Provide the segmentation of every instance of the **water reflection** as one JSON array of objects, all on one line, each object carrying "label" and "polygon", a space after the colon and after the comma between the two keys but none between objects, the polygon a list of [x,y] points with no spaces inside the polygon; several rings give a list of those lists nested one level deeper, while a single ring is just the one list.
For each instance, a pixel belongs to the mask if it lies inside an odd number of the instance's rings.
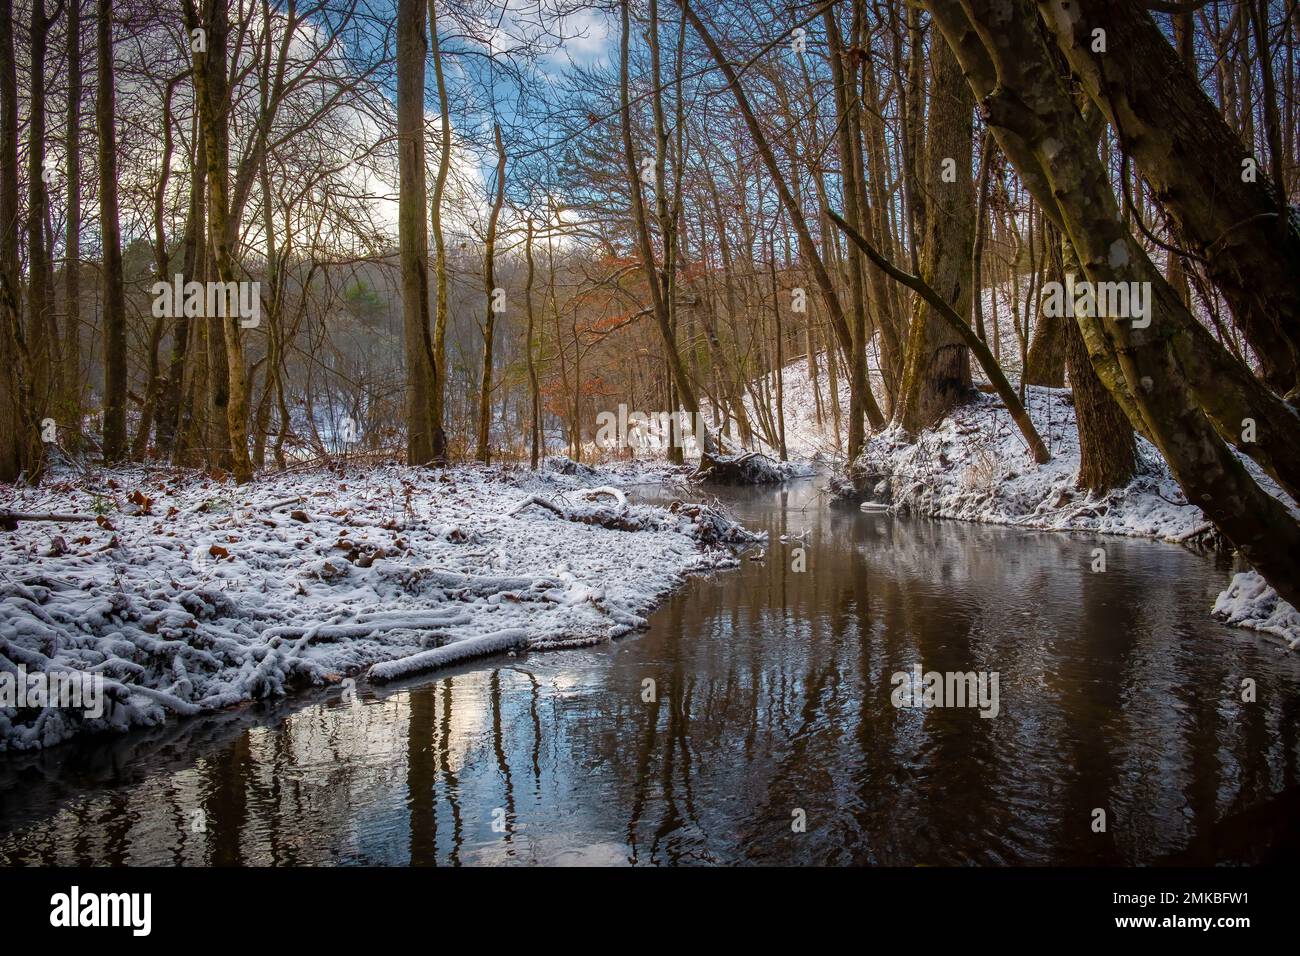
[{"label": "water reflection", "polygon": [[[0,862],[147,864],[827,863],[842,864],[1253,862],[1294,844],[1297,794],[1297,662],[1267,642],[1214,625],[1205,613],[1225,570],[1177,548],[1140,541],[1031,533],[973,525],[893,519],[831,508],[811,484],[728,496],[741,518],[772,533],[765,560],[689,585],[655,614],[651,631],[607,647],[491,661],[343,703],[334,691],[305,706],[247,709],[113,741],[0,760]],[[991,670],[1000,674],[1000,716],[983,720],[976,709],[895,709],[890,674],[916,665],[939,671]],[[1090,573],[1091,549],[1106,547],[1108,572]],[[1241,703],[1240,682],[1257,681],[1257,703]],[[1096,808],[1106,810],[1106,832],[1092,831]],[[807,830],[791,828],[801,810]]]}]

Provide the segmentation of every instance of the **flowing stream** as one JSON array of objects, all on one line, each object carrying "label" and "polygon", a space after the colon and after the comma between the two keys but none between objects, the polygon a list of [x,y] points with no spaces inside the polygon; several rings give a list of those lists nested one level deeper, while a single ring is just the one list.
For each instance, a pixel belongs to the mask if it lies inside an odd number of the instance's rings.
[{"label": "flowing stream", "polygon": [[[483,660],[342,700],[339,688],[32,755],[0,755],[0,864],[451,864],[544,863],[1080,864],[1256,862],[1295,854],[1300,813],[1300,658],[1259,635],[1221,627],[1207,613],[1228,572],[1226,563],[1158,542],[891,517],[831,505],[813,480],[776,489],[737,489],[719,494],[739,520],[771,533],[766,555],[735,570],[695,579],[657,608],[648,631],[598,648]],[[896,707],[894,674],[922,671],[997,673],[996,717],[975,706]],[[1090,571],[1096,547],[1106,549],[1107,571]],[[1255,701],[1241,700],[1246,678],[1255,681]]]}]

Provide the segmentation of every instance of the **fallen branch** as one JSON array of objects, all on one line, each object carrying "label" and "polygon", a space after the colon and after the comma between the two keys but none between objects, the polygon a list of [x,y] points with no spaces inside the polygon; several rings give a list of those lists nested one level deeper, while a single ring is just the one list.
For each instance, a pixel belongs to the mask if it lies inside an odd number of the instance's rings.
[{"label": "fallen branch", "polygon": [[96,521],[96,516],[79,514],[40,513],[27,513],[8,511],[0,511],[0,528],[7,530],[16,530],[18,521],[88,522]]},{"label": "fallen branch", "polygon": [[526,499],[508,513],[511,517],[516,516],[525,509],[534,505],[550,511],[565,520],[600,526],[610,530],[631,531],[639,531],[647,529],[645,519],[628,516],[626,509],[626,499],[623,503],[624,507],[618,510],[596,507],[585,509],[571,509],[543,497],[534,495]]},{"label": "fallen branch", "polygon": [[528,632],[521,628],[513,628],[455,642],[433,649],[391,661],[374,664],[366,674],[372,682],[384,682],[432,670],[473,658],[485,656],[521,647],[527,642]]},{"label": "fallen branch", "polygon": [[579,492],[582,497],[590,498],[602,495],[613,497],[618,503],[620,507],[625,509],[628,505],[628,501],[626,495],[619,489],[609,486],[603,486]]}]

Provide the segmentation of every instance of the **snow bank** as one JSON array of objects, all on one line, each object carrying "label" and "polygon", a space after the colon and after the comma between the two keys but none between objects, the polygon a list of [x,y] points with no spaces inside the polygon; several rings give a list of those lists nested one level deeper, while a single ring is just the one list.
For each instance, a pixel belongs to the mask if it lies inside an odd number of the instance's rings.
[{"label": "snow bank", "polygon": [[1288,603],[1282,600],[1275,590],[1254,570],[1235,574],[1231,583],[1216,599],[1212,612],[1216,618],[1228,625],[1246,628],[1278,637],[1286,641],[1289,649],[1293,650],[1300,645],[1300,614]]},{"label": "snow bank", "polygon": [[912,443],[897,427],[873,435],[855,469],[872,474],[870,497],[906,513],[1039,529],[1089,531],[1183,542],[1210,532],[1212,526],[1198,507],[1188,503],[1155,447],[1138,437],[1139,473],[1128,486],[1099,495],[1075,488],[1081,453],[1070,390],[1029,386],[1026,391],[1026,407],[1053,457],[1046,465],[1036,465],[1005,406],[996,397],[982,393]]},{"label": "snow bank", "polygon": [[[919,515],[1057,531],[1080,531],[1153,538],[1179,544],[1222,542],[1212,524],[1199,507],[1187,502],[1157,448],[1138,436],[1139,472],[1128,485],[1100,495],[1075,488],[1081,453],[1070,390],[1029,386],[1026,391],[1026,407],[1053,456],[1047,464],[1036,465],[1004,405],[996,397],[981,393],[976,400],[959,408],[937,428],[923,432],[914,443],[893,427],[871,438],[855,470],[871,475],[867,490],[870,500],[887,504],[893,510]],[[1216,602],[1213,614],[1225,623],[1276,634],[1293,644],[1300,643],[1300,617],[1255,574],[1237,576]],[[1257,482],[1295,512],[1295,504],[1251,460],[1242,460]],[[847,482],[838,485],[848,494]]]},{"label": "snow bank", "polygon": [[[366,669],[374,679],[389,679],[508,649],[536,650],[599,643],[645,626],[644,614],[688,573],[736,564],[733,548],[755,538],[711,506],[682,503],[664,509],[626,502],[616,474],[568,475],[509,467],[427,470],[387,466],[342,476],[320,471],[268,477],[244,487],[168,470],[117,470],[86,475],[56,474],[40,488],[0,487],[0,510],[94,520],[19,521],[16,530],[0,531],[0,672],[77,672],[102,678],[107,701],[101,717],[63,707],[0,707],[0,750],[50,746],[81,732],[125,730],[337,680]],[[580,493],[585,483],[608,486],[588,498]],[[521,507],[532,497],[554,507]]]}]

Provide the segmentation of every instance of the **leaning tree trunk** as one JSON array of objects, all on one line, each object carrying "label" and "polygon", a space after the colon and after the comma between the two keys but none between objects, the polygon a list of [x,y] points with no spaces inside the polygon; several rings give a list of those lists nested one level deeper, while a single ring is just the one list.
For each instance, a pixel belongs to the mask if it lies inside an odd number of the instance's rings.
[{"label": "leaning tree trunk", "polygon": [[1025,177],[1040,204],[1053,208],[1081,261],[1089,282],[1150,282],[1154,304],[1151,322],[1145,327],[1121,317],[1078,316],[1080,329],[1092,355],[1094,341],[1109,340],[1139,417],[1153,437],[1189,501],[1196,503],[1288,603],[1300,604],[1300,525],[1280,502],[1261,489],[1210,423],[1187,371],[1198,342],[1190,328],[1198,324],[1128,231],[1083,121],[1058,76],[1052,58],[1039,31],[1031,0],[966,0],[960,9],[948,0],[931,0],[929,5],[947,41],[957,53],[976,93],[987,88],[982,104],[989,123],[1018,168],[1025,161]]},{"label": "leaning tree trunk", "polygon": [[[1135,0],[1039,0],[1043,18],[1075,74],[1118,132],[1121,145],[1136,161],[1159,203],[1170,215],[1180,237],[1202,261],[1209,277],[1228,302],[1271,387],[1283,394],[1296,387],[1300,346],[1300,228],[1278,212],[1286,209],[1274,184],[1261,168],[1244,177],[1242,164],[1251,154],[1229,126],[1146,10]],[[1105,29],[1106,53],[1092,52],[1094,29]]]},{"label": "leaning tree trunk", "polygon": [[[1170,338],[1198,403],[1222,440],[1251,458],[1293,496],[1300,495],[1300,420],[1294,410],[1227,350],[1189,312],[1180,298],[1167,318],[1177,333]],[[1017,125],[994,129],[1001,148],[1054,225],[1066,232],[1053,185],[1030,144],[1029,132],[1037,127],[1018,128],[1033,119],[1025,111],[1017,110],[1008,96],[994,96],[1000,80],[991,54],[995,41],[991,39],[987,48],[963,8],[953,1],[927,3],[949,46],[955,51],[975,95],[983,100],[986,114],[995,102],[1003,112],[1013,113],[1003,121]],[[1132,384],[1125,377],[1115,350],[1101,333],[1099,323],[1080,325],[1096,370],[1140,434],[1155,442],[1156,438],[1140,412]],[[1161,313],[1160,299],[1169,286],[1162,280],[1157,289],[1155,312]],[[1246,430],[1247,419],[1254,424],[1254,434]],[[1071,114],[1078,122],[1078,110],[1071,105]],[[1108,187],[1109,202],[1115,203]]]}]

